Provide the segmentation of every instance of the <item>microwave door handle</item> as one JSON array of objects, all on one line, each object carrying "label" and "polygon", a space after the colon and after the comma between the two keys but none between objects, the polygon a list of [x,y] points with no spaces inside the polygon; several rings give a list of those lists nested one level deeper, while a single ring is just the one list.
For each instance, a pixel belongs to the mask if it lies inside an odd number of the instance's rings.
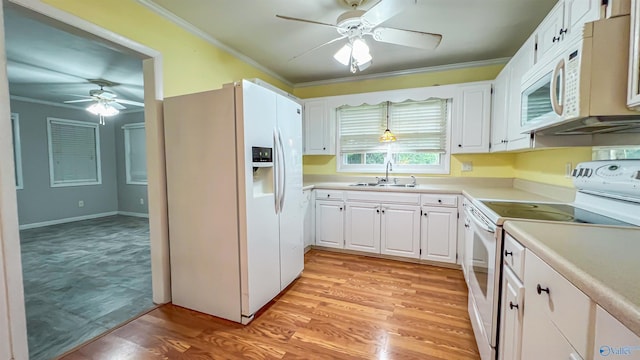
[{"label": "microwave door handle", "polygon": [[[563,108],[565,93],[565,62],[563,58],[557,63],[552,75],[552,79],[550,91],[551,102],[553,110],[556,114],[561,116],[563,113]],[[560,100],[558,100],[557,88],[558,76],[560,70],[562,73],[562,77],[560,85]]]}]

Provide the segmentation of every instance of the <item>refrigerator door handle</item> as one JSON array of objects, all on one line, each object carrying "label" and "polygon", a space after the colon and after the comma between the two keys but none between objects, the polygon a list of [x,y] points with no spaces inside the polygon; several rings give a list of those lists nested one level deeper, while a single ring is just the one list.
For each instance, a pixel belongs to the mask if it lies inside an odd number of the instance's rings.
[{"label": "refrigerator door handle", "polygon": [[280,213],[283,210],[286,191],[286,156],[284,151],[284,147],[280,130],[278,128],[278,133],[279,153],[281,157],[281,162],[279,161],[278,165],[281,170],[281,174],[280,179],[282,183],[281,184],[279,193],[280,197],[280,205],[279,203]]},{"label": "refrigerator door handle", "polygon": [[273,162],[274,162],[273,166],[274,186],[274,201],[275,213],[278,214],[280,213],[279,188],[280,181],[279,170],[279,163],[278,159],[280,155],[278,133],[276,128],[274,128],[273,135],[273,142],[274,144],[273,148],[275,153],[273,157]]}]

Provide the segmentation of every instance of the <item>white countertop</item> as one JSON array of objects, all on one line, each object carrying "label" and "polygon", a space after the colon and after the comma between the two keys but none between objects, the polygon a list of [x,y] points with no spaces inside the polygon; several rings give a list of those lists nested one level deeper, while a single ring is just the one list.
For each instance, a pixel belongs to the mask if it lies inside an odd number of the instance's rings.
[{"label": "white countertop", "polygon": [[537,221],[507,220],[504,225],[505,230],[526,247],[543,260],[604,309],[640,337],[640,228],[606,227],[581,224],[541,222]]}]

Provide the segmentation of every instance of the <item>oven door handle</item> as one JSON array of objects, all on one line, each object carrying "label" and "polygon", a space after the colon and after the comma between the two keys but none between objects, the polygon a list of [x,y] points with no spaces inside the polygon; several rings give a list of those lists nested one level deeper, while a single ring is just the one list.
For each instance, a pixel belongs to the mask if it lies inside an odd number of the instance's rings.
[{"label": "oven door handle", "polygon": [[465,211],[468,217],[469,218],[479,227],[483,230],[490,233],[495,233],[495,229],[490,228],[490,227],[477,217],[473,212],[465,209]]}]

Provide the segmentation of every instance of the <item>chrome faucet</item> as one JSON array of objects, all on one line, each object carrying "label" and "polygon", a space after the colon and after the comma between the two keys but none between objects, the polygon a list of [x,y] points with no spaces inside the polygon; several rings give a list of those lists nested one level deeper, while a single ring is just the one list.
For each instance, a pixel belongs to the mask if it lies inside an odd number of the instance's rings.
[{"label": "chrome faucet", "polygon": [[386,165],[386,170],[385,183],[388,184],[389,182],[389,171],[393,171],[392,166],[392,164],[390,160],[389,160]]}]

